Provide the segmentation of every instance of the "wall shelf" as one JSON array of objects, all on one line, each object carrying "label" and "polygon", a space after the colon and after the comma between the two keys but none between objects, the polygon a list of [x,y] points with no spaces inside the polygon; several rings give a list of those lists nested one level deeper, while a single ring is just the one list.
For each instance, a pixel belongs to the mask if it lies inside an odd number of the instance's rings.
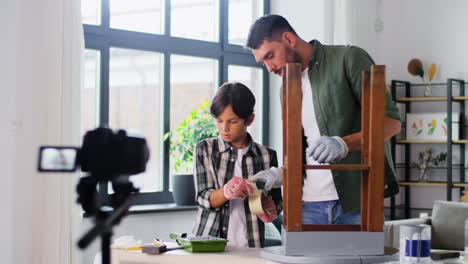
[{"label": "wall shelf", "polygon": [[[411,207],[410,199],[411,195],[411,187],[446,187],[446,200],[452,200],[452,189],[456,188],[460,189],[460,194],[468,185],[465,181],[466,164],[452,164],[452,146],[456,143],[459,147],[459,160],[465,162],[465,144],[468,144],[468,140],[464,136],[463,130],[459,130],[460,140],[452,140],[452,115],[448,114],[446,122],[447,126],[447,140],[406,140],[401,135],[392,139],[392,149],[393,159],[396,160],[395,153],[396,145],[400,145],[404,150],[404,163],[397,164],[397,175],[404,174],[397,178],[404,179],[400,183],[401,188],[405,188],[404,199],[402,206],[404,210],[404,217],[409,219]],[[459,114],[465,115],[465,102],[468,101],[468,96],[465,96],[465,81],[456,79],[447,79],[446,83],[437,85],[446,87],[446,96],[430,96],[426,97],[418,96],[413,96],[411,93],[413,87],[425,87],[425,84],[412,84],[406,81],[392,80],[391,86],[393,99],[398,105],[404,105],[404,113],[412,113],[412,103],[446,102],[447,107],[445,113],[452,113],[452,103],[459,103]],[[446,145],[447,153],[446,167],[431,168],[431,169],[446,170],[446,181],[437,181],[419,182],[411,180],[411,175],[415,173],[416,167],[411,164],[411,149],[413,144],[442,144]],[[391,197],[391,207],[390,218],[395,219],[395,197]],[[459,182],[454,183],[452,177],[452,170],[457,169],[460,173]],[[452,92],[454,84],[458,86],[459,95],[453,96]],[[464,129],[464,118],[460,119],[459,128]],[[397,97],[397,88],[402,89],[403,95]]]}]

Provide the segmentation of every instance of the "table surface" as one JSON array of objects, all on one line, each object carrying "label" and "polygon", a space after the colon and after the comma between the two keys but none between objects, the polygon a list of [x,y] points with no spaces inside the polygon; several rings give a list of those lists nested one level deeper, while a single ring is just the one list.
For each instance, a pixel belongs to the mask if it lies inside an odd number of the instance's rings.
[{"label": "table surface", "polygon": [[112,257],[111,255],[112,264],[140,264],[153,263],[164,264],[168,263],[175,264],[179,263],[204,264],[214,263],[221,264],[235,263],[236,264],[267,264],[278,263],[264,259],[259,256],[259,249],[255,248],[239,248],[227,246],[225,252],[213,253],[191,253],[182,249],[178,250],[169,251],[159,255],[154,255],[144,254],[139,251],[131,251],[120,249],[112,249]]},{"label": "table surface", "polygon": [[[260,258],[260,248],[242,248],[234,247],[227,245],[225,252],[209,253],[191,253],[182,249],[169,251],[159,255],[154,255],[144,254],[138,251],[119,249],[112,249],[111,254],[112,264],[147,264],[151,263],[166,264],[175,264],[179,263],[208,264],[212,263],[221,264],[267,264],[280,263]],[[449,259],[437,261],[432,261],[431,263],[459,264],[464,263],[462,258],[456,258],[452,259]],[[169,243],[168,247],[173,247],[178,246],[174,243]],[[385,262],[388,264],[395,264],[399,262]]]}]

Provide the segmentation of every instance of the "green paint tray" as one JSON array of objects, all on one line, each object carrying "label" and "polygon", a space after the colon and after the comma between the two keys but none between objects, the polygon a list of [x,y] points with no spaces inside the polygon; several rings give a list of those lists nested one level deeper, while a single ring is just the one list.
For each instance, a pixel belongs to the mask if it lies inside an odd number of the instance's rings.
[{"label": "green paint tray", "polygon": [[175,239],[178,244],[184,247],[184,249],[190,252],[196,253],[197,252],[223,252],[228,240],[221,238],[209,236],[196,236],[188,237],[186,233],[170,233],[170,238]]}]

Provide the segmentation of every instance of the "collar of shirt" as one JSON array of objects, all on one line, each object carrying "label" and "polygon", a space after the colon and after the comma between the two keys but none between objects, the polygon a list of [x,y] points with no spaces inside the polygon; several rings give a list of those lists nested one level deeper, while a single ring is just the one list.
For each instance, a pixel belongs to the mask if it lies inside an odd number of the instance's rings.
[{"label": "collar of shirt", "polygon": [[[221,135],[219,135],[218,138],[218,142],[219,152],[222,153],[226,152],[232,149],[234,149],[230,143],[226,142],[223,140]],[[247,140],[249,141],[249,145],[247,147],[247,151],[244,153],[246,154],[250,152],[257,156],[259,155],[257,148],[254,147],[253,141],[251,136],[248,132],[247,134]]]},{"label": "collar of shirt", "polygon": [[319,54],[321,51],[322,45],[319,41],[314,39],[308,43],[313,46],[313,48],[312,55],[309,61],[308,68],[308,69],[312,69],[312,67],[314,64],[318,64],[318,58]]}]

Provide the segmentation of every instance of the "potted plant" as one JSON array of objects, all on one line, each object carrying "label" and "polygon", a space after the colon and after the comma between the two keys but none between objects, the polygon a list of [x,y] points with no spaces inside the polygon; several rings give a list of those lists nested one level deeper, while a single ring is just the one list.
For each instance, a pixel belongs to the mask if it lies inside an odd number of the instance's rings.
[{"label": "potted plant", "polygon": [[196,109],[191,112],[187,118],[171,131],[164,135],[164,140],[170,140],[170,154],[173,159],[173,163],[175,174],[172,175],[172,187],[174,199],[177,205],[195,205],[195,192],[193,174],[193,159],[195,146],[200,141],[206,138],[213,137],[218,135],[215,124],[209,110],[209,100],[204,100],[202,104]]}]

